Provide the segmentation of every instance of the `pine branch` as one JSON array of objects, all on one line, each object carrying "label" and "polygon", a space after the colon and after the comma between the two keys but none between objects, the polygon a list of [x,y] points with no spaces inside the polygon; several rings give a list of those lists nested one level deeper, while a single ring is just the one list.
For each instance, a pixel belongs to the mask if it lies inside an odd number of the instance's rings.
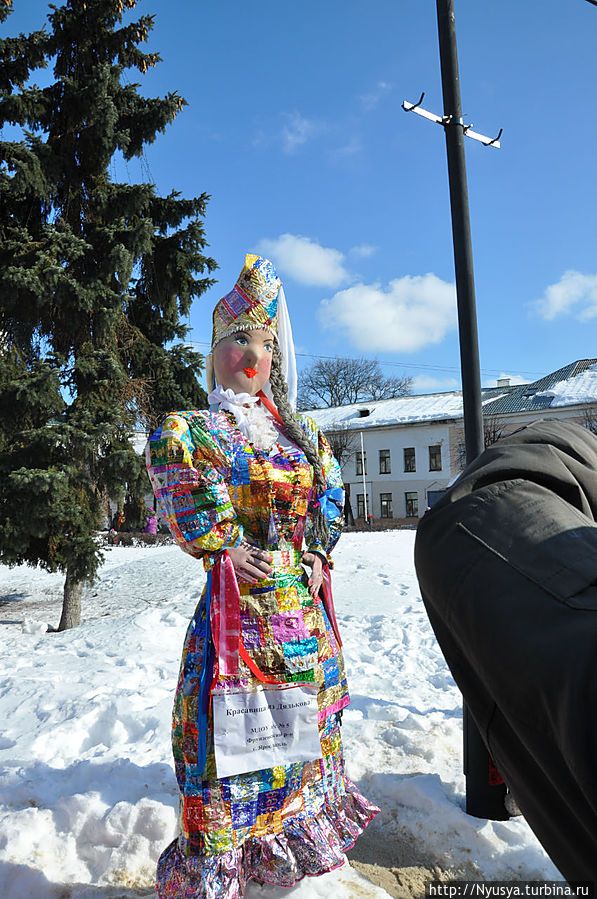
[{"label": "pine branch", "polygon": [[0,22],[5,20],[8,16],[13,10],[13,0],[0,0]]}]

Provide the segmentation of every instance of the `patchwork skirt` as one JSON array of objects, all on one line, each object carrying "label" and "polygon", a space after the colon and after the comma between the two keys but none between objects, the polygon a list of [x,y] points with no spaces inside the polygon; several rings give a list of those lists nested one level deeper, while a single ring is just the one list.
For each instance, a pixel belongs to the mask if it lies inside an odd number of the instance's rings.
[{"label": "patchwork skirt", "polygon": [[[208,706],[201,729],[200,673],[209,647],[209,582],[186,634],[173,715],[173,752],[180,793],[181,835],[166,848],[158,863],[157,891],[160,899],[240,899],[250,878],[289,888],[304,876],[319,875],[343,864],[345,854],[378,811],[347,778],[344,771],[340,723],[342,709],[349,701],[339,640],[321,599],[310,596],[296,553],[276,566],[271,578],[254,585],[240,584],[240,621],[243,644],[258,669],[266,675],[288,682],[313,682],[318,685],[319,731],[322,753],[318,760],[283,765],[223,778],[216,777],[212,712]],[[243,665],[240,681],[230,685],[259,690],[259,681]],[[207,754],[205,764],[198,754],[198,744],[205,739]]]}]

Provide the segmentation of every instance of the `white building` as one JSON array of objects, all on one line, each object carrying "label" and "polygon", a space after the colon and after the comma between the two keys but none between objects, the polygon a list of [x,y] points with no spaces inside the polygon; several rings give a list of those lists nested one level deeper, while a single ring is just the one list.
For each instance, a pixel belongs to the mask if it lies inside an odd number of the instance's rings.
[{"label": "white building", "polygon": [[[343,462],[343,475],[353,515],[363,518],[365,514],[365,495],[368,515],[374,518],[395,518],[418,517],[426,508],[428,490],[444,490],[450,479],[450,421],[462,417],[462,397],[460,392],[405,397],[313,411],[309,413],[317,422],[320,428],[329,435],[339,431],[351,433],[347,456]],[[361,441],[365,459],[365,473],[363,477]]]},{"label": "white building", "polygon": [[[418,518],[441,494],[465,465],[462,395],[459,390],[447,393],[417,395],[310,411],[310,415],[333,442],[336,435],[349,444],[342,463],[343,474],[352,513],[355,518],[364,518],[365,512],[374,519],[392,519]],[[482,390],[483,412],[490,443],[499,435],[505,436],[524,424],[540,418],[567,418],[589,426],[594,422],[597,430],[597,359],[588,359],[574,362],[530,384],[510,386],[507,379],[500,381],[498,387]],[[365,472],[363,476],[361,445],[365,461]]]}]

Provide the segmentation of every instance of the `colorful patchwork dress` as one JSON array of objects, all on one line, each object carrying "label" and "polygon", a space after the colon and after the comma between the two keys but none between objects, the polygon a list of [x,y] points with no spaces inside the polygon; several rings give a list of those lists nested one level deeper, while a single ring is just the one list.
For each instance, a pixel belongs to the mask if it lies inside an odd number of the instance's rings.
[{"label": "colorful patchwork dress", "polygon": [[[276,445],[268,452],[257,448],[237,429],[233,415],[225,412],[194,411],[169,414],[147,444],[147,463],[153,487],[174,538],[185,551],[203,560],[208,573],[206,586],[186,635],[173,715],[173,751],[181,805],[181,835],[163,852],[158,865],[157,891],[161,899],[237,899],[244,895],[245,885],[252,878],[287,887],[306,875],[318,875],[344,863],[344,854],[378,810],[363,797],[344,774],[339,714],[349,701],[340,641],[331,600],[328,565],[324,565],[325,587],[315,599],[310,594],[299,556],[306,547],[328,558],[340,532],[343,491],[339,466],[314,422],[302,416],[301,426],[318,447],[326,484],[325,494],[316,498],[329,523],[330,543],[326,548],[316,544],[311,535],[310,507],[314,472],[301,450]],[[210,695],[233,689],[260,690],[269,682],[316,684],[321,759],[284,765],[217,779]],[[255,584],[238,582],[226,548],[237,546],[243,536],[273,554],[272,576]]]}]

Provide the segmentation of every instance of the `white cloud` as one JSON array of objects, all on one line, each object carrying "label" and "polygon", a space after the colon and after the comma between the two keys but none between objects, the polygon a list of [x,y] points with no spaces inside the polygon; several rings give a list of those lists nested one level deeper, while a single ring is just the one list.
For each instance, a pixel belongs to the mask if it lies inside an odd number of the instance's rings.
[{"label": "white cloud", "polygon": [[369,111],[376,107],[382,98],[392,87],[391,83],[383,81],[379,81],[373,91],[360,96],[361,103],[365,111]]},{"label": "white cloud", "polygon": [[258,251],[270,259],[281,272],[288,275],[298,282],[308,286],[329,287],[335,288],[351,279],[344,266],[344,254],[335,249],[324,247],[307,237],[285,233],[274,239],[263,238],[257,246]]},{"label": "white cloud", "polygon": [[293,154],[311,138],[318,130],[318,126],[316,122],[301,115],[297,110],[292,113],[284,114],[287,122],[281,133],[283,148],[286,153]]},{"label": "white cloud", "polygon": [[497,385],[497,381],[503,379],[509,379],[509,386],[515,386],[530,383],[528,378],[526,378],[520,375],[503,372],[496,378],[488,379],[483,386],[489,388],[495,388]]},{"label": "white cloud", "polygon": [[431,344],[439,343],[456,324],[456,297],[454,285],[443,281],[430,272],[423,276],[406,276],[391,281],[385,291],[379,284],[368,285],[358,284],[338,292],[330,300],[323,300],[319,309],[320,320],[324,327],[336,330],[358,349],[364,351],[392,351],[413,352]]},{"label": "white cloud", "polygon": [[566,315],[572,315],[580,321],[584,321],[597,317],[597,275],[585,275],[576,271],[570,270],[565,272],[557,283],[548,286],[543,297],[532,304],[537,313],[546,320],[551,320]]},{"label": "white cloud", "polygon": [[358,258],[367,258],[371,256],[379,249],[375,246],[364,243],[353,247],[349,251],[350,254]]},{"label": "white cloud", "polygon": [[439,378],[422,374],[424,375],[417,375],[413,377],[413,393],[426,393],[451,391],[460,389],[460,381],[456,378],[452,377],[446,378]]},{"label": "white cloud", "polygon": [[332,155],[335,157],[342,158],[352,157],[358,154],[362,151],[362,138],[358,135],[353,135],[346,143],[332,151]]}]

